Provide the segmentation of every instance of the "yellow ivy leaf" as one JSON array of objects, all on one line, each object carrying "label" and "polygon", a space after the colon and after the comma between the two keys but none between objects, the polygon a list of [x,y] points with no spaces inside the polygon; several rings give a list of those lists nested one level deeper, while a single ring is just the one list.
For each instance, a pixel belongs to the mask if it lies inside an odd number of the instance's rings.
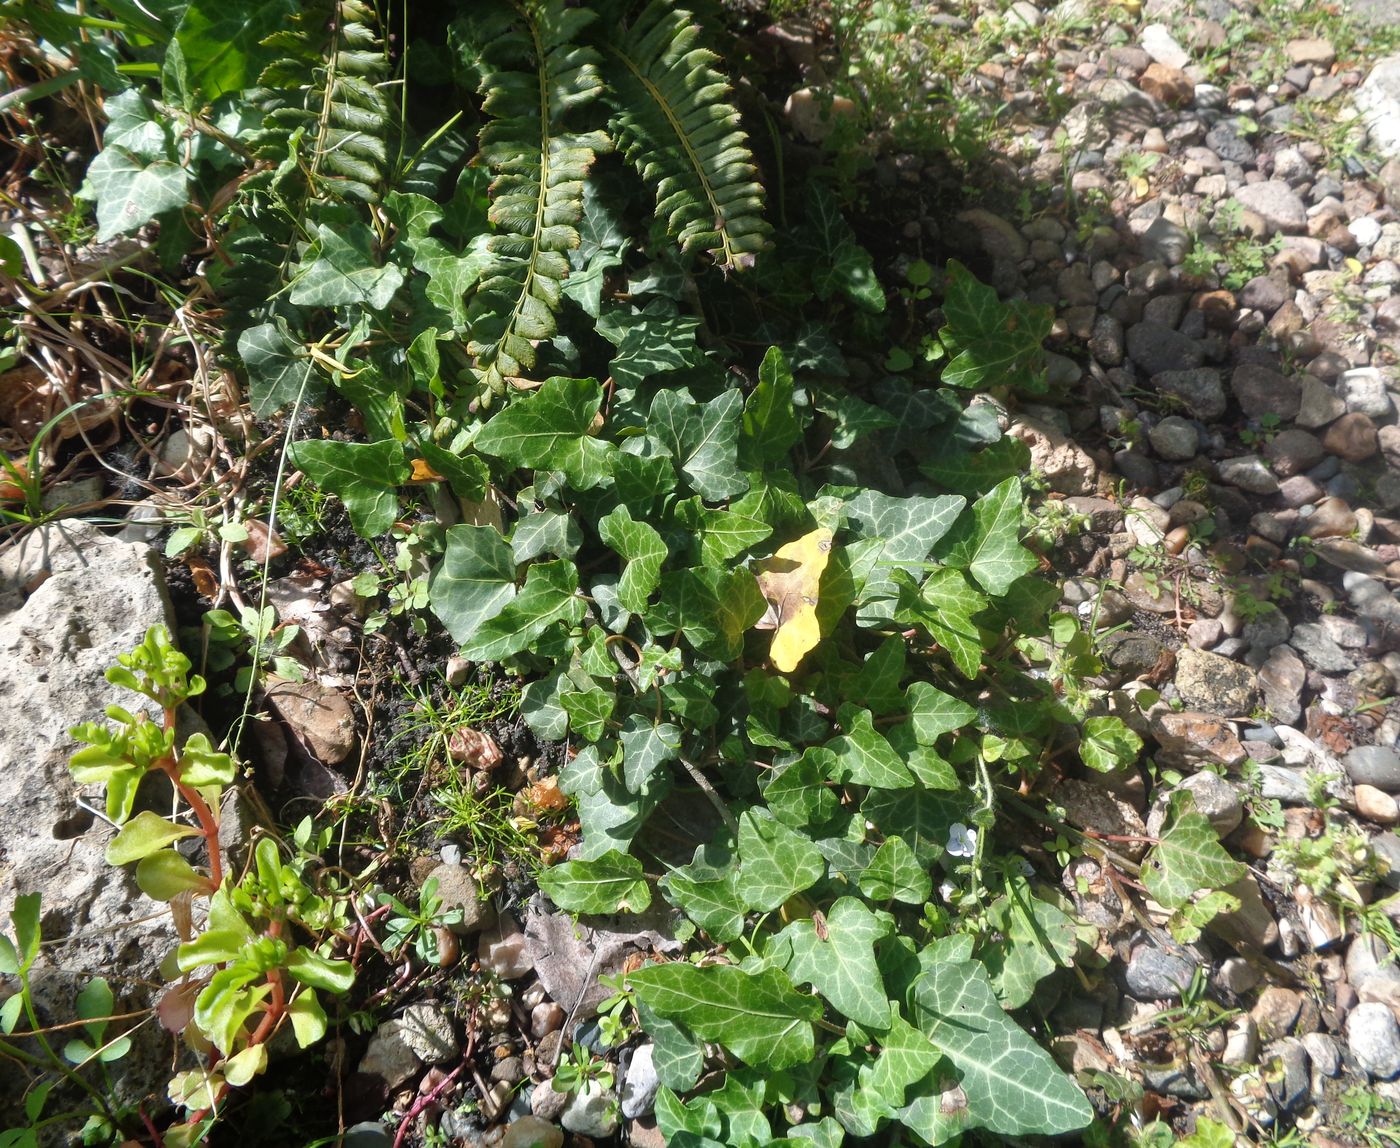
[{"label": "yellow ivy leaf", "polygon": [[757,578],[761,592],[769,604],[769,610],[757,626],[776,630],[770,649],[770,660],[776,669],[786,674],[794,671],[805,655],[819,644],[821,636],[817,613],[820,580],[833,547],[833,533],[826,529],[817,529],[782,547],[771,557],[757,564]]}]

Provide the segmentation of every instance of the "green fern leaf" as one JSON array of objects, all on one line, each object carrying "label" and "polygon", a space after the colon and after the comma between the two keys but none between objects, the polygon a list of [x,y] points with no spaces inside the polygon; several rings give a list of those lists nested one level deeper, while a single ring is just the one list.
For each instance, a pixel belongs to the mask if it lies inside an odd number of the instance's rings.
[{"label": "green fern leaf", "polygon": [[721,267],[739,270],[751,265],[756,253],[766,245],[769,228],[762,215],[763,197],[737,109],[726,100],[730,88],[714,67],[717,57],[699,44],[700,30],[690,13],[663,0],[651,0],[609,50],[620,66],[610,75],[610,101],[613,106],[612,131],[628,159],[656,191],[657,213],[684,252],[708,251]]},{"label": "green fern leaf", "polygon": [[579,43],[579,34],[595,17],[587,8],[565,6],[564,0],[534,0],[519,4],[501,4],[474,21],[473,32],[486,68],[481,80],[485,113],[492,118],[480,132],[479,157],[493,174],[489,220],[498,229],[486,245],[494,261],[467,308],[471,351],[492,387],[499,390],[503,376],[519,375],[535,363],[535,343],[553,336],[569,264],[566,252],[579,245],[578,224],[583,215],[583,183],[597,154],[611,145],[604,131],[572,129],[575,110],[596,101],[603,88],[597,52]]}]

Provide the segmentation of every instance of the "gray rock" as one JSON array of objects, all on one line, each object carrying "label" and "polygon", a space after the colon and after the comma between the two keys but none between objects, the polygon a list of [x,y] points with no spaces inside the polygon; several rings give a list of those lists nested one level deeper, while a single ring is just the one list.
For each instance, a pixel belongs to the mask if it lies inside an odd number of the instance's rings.
[{"label": "gray rock", "polygon": [[1268,1086],[1273,1099],[1280,1109],[1286,1112],[1301,1108],[1307,1101],[1310,1089],[1310,1065],[1307,1051],[1301,1040],[1291,1037],[1280,1041],[1265,1050],[1265,1056],[1278,1061],[1278,1071],[1268,1077]]},{"label": "gray rock", "polygon": [[[137,890],[130,867],[111,867],[103,857],[113,829],[75,804],[81,792],[68,770],[68,758],[80,747],[66,731],[81,721],[102,721],[105,706],[116,703],[138,711],[142,699],[107,682],[103,672],[142,640],[148,627],[161,623],[175,632],[157,555],[146,545],[118,542],[83,522],[68,520],[33,531],[0,553],[0,698],[6,718],[0,725],[0,808],[5,809],[4,862],[0,867],[0,919],[8,921],[17,894],[41,893],[45,943],[32,973],[39,1010],[50,1024],[72,1021],[77,993],[94,975],[106,975],[118,994],[118,1011],[150,1008],[159,992],[159,965],[178,941],[169,912]],[[155,1024],[132,1029],[133,1050],[110,1067],[118,1097],[134,1103],[153,1089],[162,1093],[170,1075],[168,1042]],[[0,1060],[0,1127],[28,1126],[17,1106],[25,1093],[24,1080]]]},{"label": "gray rock", "polygon": [[1342,761],[1348,775],[1354,783],[1369,785],[1389,793],[1400,793],[1400,752],[1392,747],[1374,745],[1355,747],[1345,754]]},{"label": "gray rock", "polygon": [[[1223,837],[1237,828],[1243,817],[1243,806],[1239,792],[1235,786],[1214,772],[1204,770],[1183,780],[1175,790],[1190,793],[1196,810],[1208,819],[1219,835]],[[1148,823],[1149,836],[1156,836],[1161,826],[1154,827],[1151,817]]]},{"label": "gray rock", "polygon": [[1227,1031],[1226,1047],[1222,1055],[1222,1062],[1227,1065],[1240,1066],[1252,1064],[1256,1060],[1258,1049],[1258,1038],[1257,1025],[1249,1015],[1243,1015],[1232,1022]]},{"label": "gray rock", "polygon": [[1168,371],[1192,370],[1201,366],[1204,358],[1204,351],[1197,342],[1172,328],[1159,323],[1140,322],[1127,331],[1127,353],[1135,364],[1151,376]]},{"label": "gray rock", "polygon": [[1285,615],[1277,607],[1268,606],[1244,624],[1242,635],[1252,652],[1266,654],[1276,646],[1286,642],[1291,632],[1291,625]]},{"label": "gray rock", "polygon": [[1172,414],[1160,420],[1147,434],[1154,450],[1162,457],[1170,461],[1184,461],[1194,458],[1199,448],[1199,434],[1194,424],[1189,420]]},{"label": "gray rock", "polygon": [[1400,157],[1400,55],[1393,55],[1379,60],[1355,93],[1354,102],[1364,118],[1373,147],[1385,157]]},{"label": "gray rock", "polygon": [[1194,239],[1190,233],[1164,216],[1159,216],[1138,239],[1143,256],[1173,266],[1179,266],[1194,247]]},{"label": "gray rock", "polygon": [[1104,642],[1104,655],[1108,665],[1127,678],[1136,678],[1152,670],[1158,663],[1165,649],[1164,644],[1150,634],[1141,632],[1120,632],[1108,636]]},{"label": "gray rock", "polygon": [[399,1018],[400,1036],[405,1045],[425,1064],[434,1064],[457,1058],[460,1049],[452,1019],[440,1006],[429,1003],[417,1003],[406,1007]]},{"label": "gray rock", "polygon": [[445,911],[458,910],[462,911],[462,921],[451,927],[453,932],[460,936],[468,936],[493,923],[495,919],[495,909],[490,900],[483,901],[479,895],[479,888],[468,870],[463,865],[442,863],[429,874],[427,880],[437,880],[437,895]]},{"label": "gray rock", "polygon": [[1400,1074],[1400,1027],[1389,1007],[1377,1002],[1363,1002],[1355,1007],[1346,1020],[1346,1034],[1351,1054],[1359,1066],[1371,1077],[1388,1081]]},{"label": "gray rock", "polygon": [[1314,1071],[1325,1077],[1334,1077],[1339,1074],[1341,1065],[1341,1055],[1336,1040],[1330,1035],[1320,1032],[1313,1032],[1302,1035],[1301,1040],[1307,1052]]},{"label": "gray rock", "polygon": [[1267,315],[1271,315],[1293,296],[1285,276],[1279,273],[1274,273],[1269,275],[1257,276],[1246,283],[1239,293],[1238,300],[1240,306],[1257,310]]},{"label": "gray rock", "polygon": [[1300,403],[1296,421],[1300,427],[1315,429],[1325,426],[1346,412],[1346,401],[1332,391],[1326,384],[1312,376],[1304,376],[1301,385]]},{"label": "gray rock", "polygon": [[1299,623],[1290,636],[1289,643],[1297,650],[1308,665],[1324,673],[1348,673],[1356,668],[1356,660],[1329,637],[1321,626],[1315,623]]},{"label": "gray rock", "polygon": [[633,1053],[628,1065],[622,1091],[622,1115],[628,1119],[633,1119],[650,1113],[653,1109],[660,1082],[654,1062],[655,1046],[649,1042],[638,1047]]},{"label": "gray rock", "polygon": [[1307,223],[1306,206],[1298,195],[1287,183],[1276,180],[1244,185],[1235,190],[1234,197],[1244,208],[1260,216],[1271,231],[1293,234],[1306,232]]},{"label": "gray rock", "polygon": [[1221,120],[1206,133],[1206,144],[1220,159],[1229,163],[1244,165],[1253,163],[1256,155],[1254,147],[1245,139],[1240,136],[1238,124],[1230,120]]},{"label": "gray rock", "polygon": [[559,1128],[535,1115],[524,1115],[508,1124],[500,1143],[500,1148],[562,1148],[564,1141],[564,1134]]},{"label": "gray rock", "polygon": [[1150,381],[1152,388],[1162,394],[1172,396],[1180,400],[1194,417],[1207,422],[1218,418],[1226,412],[1227,400],[1219,371],[1212,368],[1197,368],[1186,370],[1166,370],[1153,375]]},{"label": "gray rock", "polygon": [[1310,470],[1325,457],[1326,451],[1321,441],[1314,435],[1304,429],[1290,428],[1280,432],[1266,445],[1265,454],[1275,474],[1282,478],[1288,478]]},{"label": "gray rock", "polygon": [[1363,367],[1344,371],[1337,383],[1337,393],[1344,403],[1348,412],[1366,414],[1374,419],[1383,420],[1391,418],[1395,412],[1394,404],[1386,384],[1386,377],[1377,368]]},{"label": "gray rock", "polygon": [[1183,1100],[1196,1101],[1207,1099],[1210,1093],[1192,1065],[1181,1063],[1173,1063],[1168,1065],[1149,1064],[1143,1066],[1143,1084],[1149,1090],[1157,1094],[1173,1096]]},{"label": "gray rock", "polygon": [[359,1065],[359,1072],[377,1077],[391,1090],[404,1083],[422,1067],[422,1061],[413,1048],[406,1036],[404,1023],[396,1018],[381,1024],[374,1032],[367,1050]]},{"label": "gray rock", "polygon": [[1248,363],[1237,366],[1231,375],[1231,389],[1247,417],[1258,418],[1264,415],[1273,415],[1282,420],[1291,420],[1298,414],[1301,398],[1301,384],[1299,380],[1257,364]]},{"label": "gray rock", "polygon": [[385,1126],[378,1122],[366,1121],[353,1125],[345,1131],[344,1148],[391,1148],[394,1139]]},{"label": "gray rock", "polygon": [[1139,34],[1139,42],[1142,48],[1156,62],[1170,68],[1183,69],[1191,63],[1191,57],[1174,38],[1166,24],[1154,23],[1144,27]]},{"label": "gray rock", "polygon": [[1221,460],[1218,465],[1218,472],[1222,482],[1253,494],[1266,495],[1277,493],[1279,486],[1278,481],[1261,458],[1253,454]]},{"label": "gray rock", "polygon": [[1120,321],[1109,314],[1101,313],[1095,318],[1088,344],[1090,352],[1098,362],[1108,367],[1119,366],[1124,361],[1125,347],[1123,327]]},{"label": "gray rock", "polygon": [[1276,721],[1291,725],[1302,716],[1302,693],[1306,680],[1306,668],[1296,653],[1285,644],[1274,648],[1258,672],[1258,682],[1262,690],[1265,706]]},{"label": "gray rock", "polygon": [[571,1098],[563,1112],[561,1122],[565,1129],[578,1135],[598,1139],[612,1136],[616,1132],[619,1122],[617,1100],[613,1091],[602,1088],[596,1081],[592,1081]]},{"label": "gray rock", "polygon": [[1240,997],[1259,985],[1260,974],[1248,961],[1241,957],[1233,956],[1225,959],[1217,969],[1214,979],[1220,989]]}]

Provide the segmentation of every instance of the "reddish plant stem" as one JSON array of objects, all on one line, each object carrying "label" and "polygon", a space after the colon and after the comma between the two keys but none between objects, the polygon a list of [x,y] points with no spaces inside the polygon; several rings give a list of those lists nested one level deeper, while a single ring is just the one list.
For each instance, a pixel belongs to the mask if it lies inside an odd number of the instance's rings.
[{"label": "reddish plant stem", "polygon": [[402,1148],[403,1143],[409,1134],[416,1118],[448,1090],[469,1066],[474,1052],[476,1033],[474,1021],[469,1025],[468,1040],[459,1065],[432,1089],[425,1095],[419,1097],[405,1114],[395,1136],[392,1148]]},{"label": "reddish plant stem", "polygon": [[[223,869],[219,843],[219,827],[218,820],[200,794],[192,787],[185,785],[181,779],[181,767],[177,754],[173,753],[159,765],[195,815],[205,838],[210,867],[210,879],[215,891],[222,885]],[[176,726],[177,716],[174,708],[164,707],[163,712],[163,726],[168,731],[173,731]]]},{"label": "reddish plant stem", "polygon": [[138,1111],[139,1115],[148,1132],[151,1137],[154,1148],[164,1148],[164,1142],[162,1136],[142,1106]]}]

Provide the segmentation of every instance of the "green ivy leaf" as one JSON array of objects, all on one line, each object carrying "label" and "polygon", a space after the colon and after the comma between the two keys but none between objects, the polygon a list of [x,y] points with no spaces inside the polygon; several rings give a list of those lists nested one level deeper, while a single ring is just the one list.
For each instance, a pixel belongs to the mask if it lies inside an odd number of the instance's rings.
[{"label": "green ivy leaf", "polygon": [[883,736],[874,729],[872,716],[869,710],[853,709],[842,713],[843,721],[848,723],[847,732],[829,741],[826,747],[834,756],[838,771],[832,780],[889,789],[903,789],[914,785],[914,780],[907,767]]},{"label": "green ivy leaf", "polygon": [[762,790],[770,811],[781,821],[795,828],[821,826],[834,815],[838,804],[837,798],[828,781],[839,772],[835,755],[829,748],[811,747],[796,761],[777,769]]},{"label": "green ivy leaf", "polygon": [[893,920],[888,914],[876,913],[855,898],[842,897],[833,904],[821,926],[813,919],[794,921],[775,937],[769,948],[770,958],[781,962],[795,983],[810,983],[839,1013],[869,1028],[879,1030],[889,1021],[889,1003],[875,957],[874,944],[893,930]]},{"label": "green ivy leaf", "polygon": [[187,175],[184,169],[167,159],[145,160],[118,145],[103,148],[90,165],[79,197],[95,201],[98,226],[96,241],[102,243],[135,230],[164,213],[183,206],[188,202]]},{"label": "green ivy leaf", "polygon": [[679,502],[675,508],[677,520],[692,531],[699,541],[701,562],[706,565],[722,565],[747,551],[773,533],[773,527],[764,521],[736,511],[709,509],[696,497]]},{"label": "green ivy leaf", "polygon": [[541,872],[538,885],[557,906],[570,912],[587,913],[643,912],[651,905],[652,894],[640,861],[615,850],[611,850],[596,859],[570,861]]},{"label": "green ivy leaf", "polygon": [[1088,718],[1083,724],[1081,731],[1080,754],[1085,765],[1101,772],[1109,772],[1133,763],[1141,751],[1143,744],[1141,737],[1125,725],[1121,718],[1108,715]]},{"label": "green ivy leaf", "polygon": [[872,901],[898,900],[909,904],[920,905],[928,900],[932,889],[932,881],[927,869],[920,865],[911,847],[901,837],[895,836],[886,839],[877,849],[874,857],[858,878],[858,885],[862,893]]},{"label": "green ivy leaf", "polygon": [[933,745],[940,735],[964,729],[976,719],[977,712],[973,707],[925,682],[913,682],[908,688],[906,694],[910,716],[916,738],[921,745]]},{"label": "green ivy leaf", "polygon": [[475,661],[490,662],[526,650],[551,626],[562,621],[574,626],[582,620],[586,604],[577,595],[577,565],[566,559],[530,566],[522,590],[497,613],[483,622],[470,639],[463,643],[462,656]]},{"label": "green ivy leaf", "polygon": [[[975,962],[934,962],[915,984],[913,995],[914,1021],[957,1072],[966,1102],[965,1112],[980,1127],[1004,1136],[1052,1135],[1082,1128],[1093,1118],[1093,1110],[1081,1092],[1044,1051],[1003,1011],[981,966]],[[901,1119],[916,1132],[938,1127],[942,1097],[936,1094],[919,1097],[901,1113]],[[941,1141],[925,1136],[933,1144]]]},{"label": "green ivy leaf", "polygon": [[998,441],[978,451],[970,451],[953,442],[945,443],[942,452],[926,458],[920,464],[921,472],[948,489],[968,497],[977,497],[1008,478],[1030,472],[1030,448],[1019,439],[1011,436],[1003,436]]},{"label": "green ivy leaf", "polygon": [[1058,968],[1071,967],[1077,946],[1075,922],[1056,906],[1035,896],[1025,878],[1012,878],[1005,894],[989,907],[989,920],[998,938],[979,953],[1002,1006],[1008,1009],[1020,1008],[1029,1002],[1039,982]]},{"label": "green ivy leaf", "polygon": [[749,908],[764,911],[777,910],[790,896],[815,884],[825,873],[825,860],[813,842],[775,819],[766,809],[748,809],[739,818],[738,849],[740,864],[737,887],[742,902]]},{"label": "green ivy leaf", "polygon": [[659,391],[653,400],[647,420],[647,433],[659,449],[671,456],[694,490],[710,501],[721,501],[743,493],[748,487],[748,480],[738,466],[738,444],[742,398],[739,391],[732,389],[705,403],[698,403],[685,388]]},{"label": "green ivy leaf", "polygon": [[901,571],[896,571],[894,577],[900,591],[899,605],[895,614],[896,620],[909,624],[922,625],[947,652],[954,664],[968,680],[977,676],[983,653],[982,633],[973,619],[988,606],[988,598],[973,587],[964,573],[957,569],[944,568],[932,572],[920,587]]},{"label": "green ivy leaf", "polygon": [[204,103],[212,102],[220,95],[239,91],[254,84],[263,65],[273,59],[273,51],[261,45],[262,41],[283,28],[302,8],[291,0],[270,0],[248,8],[221,3],[217,0],[192,0],[181,15],[175,34],[191,76],[197,77]]},{"label": "green ivy leaf", "polygon": [[662,575],[660,599],[648,616],[648,626],[657,634],[681,630],[693,647],[703,655],[722,661],[731,661],[742,653],[744,633],[762,617],[767,607],[753,574],[746,569],[726,571],[711,566],[669,572]]},{"label": "green ivy leaf", "polygon": [[740,453],[747,469],[756,469],[783,462],[791,449],[801,437],[802,429],[794,405],[794,380],[786,359],[779,348],[770,346],[760,366],[758,383],[744,404]]},{"label": "green ivy leaf", "polygon": [[907,1088],[928,1076],[941,1057],[929,1038],[904,1019],[896,1002],[886,1002],[888,1013],[878,1038],[881,1048],[880,1055],[863,1082],[871,1089],[893,1110],[904,1104]]},{"label": "green ivy leaf", "polygon": [[670,722],[658,722],[634,713],[626,718],[619,736],[623,754],[624,779],[629,789],[639,790],[662,765],[677,758],[680,754],[682,735],[680,727]]},{"label": "green ivy leaf", "polygon": [[1019,478],[1013,477],[1005,480],[978,501],[960,517],[940,548],[941,559],[949,565],[967,570],[990,595],[1005,594],[1013,582],[1036,568],[1037,558],[1020,542],[1023,497]]},{"label": "green ivy leaf", "polygon": [[630,792],[608,763],[604,762],[595,744],[583,748],[560,774],[559,782],[561,791],[574,797],[583,834],[579,857],[586,860],[601,856],[612,848],[625,852],[649,816],[669,790],[669,779],[663,774],[656,775],[637,792]]},{"label": "green ivy leaf", "polygon": [[238,337],[237,348],[249,378],[251,401],[255,414],[266,417],[288,403],[298,402],[317,403],[324,395],[325,383],[301,343],[291,338],[284,323],[269,322],[246,329]]},{"label": "green ivy leaf", "polygon": [[704,1053],[701,1043],[679,1025],[655,1013],[647,1004],[638,1000],[635,1005],[640,1025],[653,1041],[653,1065],[664,1088],[686,1091],[695,1086],[703,1069]]},{"label": "green ivy leaf", "polygon": [[602,389],[595,379],[556,377],[547,380],[534,392],[518,397],[489,420],[473,442],[478,451],[499,458],[516,467],[562,471],[576,490],[587,490],[599,484],[608,476],[610,459],[616,448],[593,436],[594,423],[602,402]]},{"label": "green ivy leaf", "polygon": [[941,376],[944,384],[966,388],[985,388],[1000,385],[1015,386],[1033,392],[1044,391],[1044,355],[1040,345],[1049,334],[1053,319],[1052,308],[1019,302],[1002,303],[993,288],[979,282],[962,264],[950,259],[943,309],[947,322],[939,337],[951,357]]},{"label": "green ivy leaf", "polygon": [[353,527],[360,537],[372,538],[384,533],[392,526],[398,511],[398,487],[409,479],[411,469],[405,459],[403,445],[391,439],[369,444],[350,443],[331,440],[306,440],[292,444],[288,452],[292,462],[320,487],[340,497],[345,504]]},{"label": "green ivy leaf", "polygon": [[805,199],[807,223],[801,234],[803,246],[810,255],[813,275],[812,284],[819,298],[826,301],[839,292],[863,310],[872,313],[882,312],[886,305],[885,296],[875,272],[872,257],[856,240],[854,232],[842,216],[834,192],[818,181],[808,181]]},{"label": "green ivy leaf", "polygon": [[715,941],[722,944],[732,942],[742,934],[744,919],[737,886],[737,867],[731,862],[719,869],[698,862],[675,869],[663,877],[660,884],[667,897]]},{"label": "green ivy leaf", "polygon": [[316,224],[315,239],[294,272],[288,297],[294,305],[314,307],[356,306],[382,312],[387,307],[403,282],[403,271],[395,264],[379,265],[372,254],[374,235],[367,224],[333,227],[326,224]]},{"label": "green ivy leaf", "polygon": [[453,493],[460,498],[469,501],[479,501],[485,496],[490,480],[490,471],[483,459],[474,454],[467,455],[455,453],[430,442],[420,442],[415,449],[436,473],[446,478]]},{"label": "green ivy leaf", "polygon": [[771,968],[750,974],[730,964],[696,967],[680,962],[642,968],[628,978],[639,999],[659,1015],[679,1022],[702,1039],[718,1041],[746,1063],[777,1072],[811,1060],[815,1054],[813,1022],[821,1017],[822,1007],[818,998],[798,993],[785,973]]},{"label": "green ivy leaf", "polygon": [[1172,796],[1167,825],[1142,867],[1142,880],[1150,896],[1166,909],[1176,909],[1186,904],[1197,891],[1222,889],[1243,877],[1247,871],[1245,865],[1233,859],[1221,845],[1218,835],[1206,817],[1194,810],[1194,803],[1189,792],[1180,792]]},{"label": "green ivy leaf", "polygon": [[515,562],[522,565],[544,554],[550,554],[559,558],[570,558],[577,552],[583,541],[582,531],[576,518],[572,515],[555,509],[547,508],[528,513],[518,520],[511,535],[511,550]]},{"label": "green ivy leaf", "polygon": [[616,703],[616,698],[613,693],[593,685],[584,690],[562,692],[559,696],[560,704],[569,717],[569,727],[586,741],[596,741],[603,736]]},{"label": "green ivy leaf", "polygon": [[598,522],[601,540],[628,561],[618,585],[618,599],[624,608],[635,614],[645,613],[650,596],[659,584],[661,567],[668,554],[666,545],[659,533],[648,523],[635,521],[626,504],[618,506]]},{"label": "green ivy leaf", "polygon": [[490,526],[460,525],[448,529],[443,559],[429,578],[429,599],[431,608],[459,644],[470,640],[484,622],[499,613],[516,595],[516,568],[511,549],[499,531]]}]

